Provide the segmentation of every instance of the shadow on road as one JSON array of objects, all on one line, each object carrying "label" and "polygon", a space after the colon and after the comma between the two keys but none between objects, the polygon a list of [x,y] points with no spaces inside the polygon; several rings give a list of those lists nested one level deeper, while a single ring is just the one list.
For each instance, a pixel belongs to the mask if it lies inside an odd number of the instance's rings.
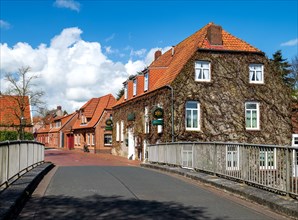
[{"label": "shadow on road", "polygon": [[[107,197],[96,195],[83,198],[79,198],[58,196],[47,196],[43,198],[42,203],[34,204],[35,214],[34,219],[115,219],[113,220],[120,219],[213,219],[206,215],[204,208],[193,207],[189,207],[173,202],[162,202],[141,200],[129,199],[125,199],[119,196]],[[23,216],[19,219],[32,219],[32,216]]]}]

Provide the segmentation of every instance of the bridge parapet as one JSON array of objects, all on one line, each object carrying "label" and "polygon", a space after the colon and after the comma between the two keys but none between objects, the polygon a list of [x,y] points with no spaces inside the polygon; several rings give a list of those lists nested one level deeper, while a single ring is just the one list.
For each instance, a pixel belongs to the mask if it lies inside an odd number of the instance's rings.
[{"label": "bridge parapet", "polygon": [[38,165],[44,162],[44,145],[41,143],[33,141],[6,141],[4,142],[0,142],[0,184],[1,190],[8,186],[22,175]]},{"label": "bridge parapet", "polygon": [[148,145],[148,162],[176,166],[201,171],[242,182],[282,194],[290,195],[295,198],[298,198],[298,148],[289,146],[265,145],[245,144],[237,143],[203,142],[179,142],[175,143],[169,143],[153,145]]}]

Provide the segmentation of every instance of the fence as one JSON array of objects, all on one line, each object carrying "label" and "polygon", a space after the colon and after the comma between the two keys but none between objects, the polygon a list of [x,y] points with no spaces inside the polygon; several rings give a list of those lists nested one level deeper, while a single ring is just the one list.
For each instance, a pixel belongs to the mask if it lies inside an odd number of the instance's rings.
[{"label": "fence", "polygon": [[159,163],[184,167],[206,172],[227,178],[236,180],[284,194],[287,194],[297,198],[298,194],[298,147],[286,147],[271,145],[254,145],[246,144],[224,143],[214,143],[198,142],[196,143],[173,143],[167,144],[149,145],[148,150],[148,162],[153,163]]},{"label": "fence", "polygon": [[0,142],[0,186],[2,189],[6,187],[17,178],[44,161],[44,145],[40,143],[32,141],[8,141],[4,142]]}]

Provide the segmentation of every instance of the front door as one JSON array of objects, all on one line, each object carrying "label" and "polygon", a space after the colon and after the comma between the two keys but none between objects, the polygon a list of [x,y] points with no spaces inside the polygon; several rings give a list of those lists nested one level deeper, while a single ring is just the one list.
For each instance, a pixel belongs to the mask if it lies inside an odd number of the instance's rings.
[{"label": "front door", "polygon": [[68,134],[67,137],[67,146],[69,150],[74,149],[74,138],[73,134]]},{"label": "front door", "polygon": [[134,139],[133,128],[128,128],[128,159],[133,160],[135,160],[135,146]]}]

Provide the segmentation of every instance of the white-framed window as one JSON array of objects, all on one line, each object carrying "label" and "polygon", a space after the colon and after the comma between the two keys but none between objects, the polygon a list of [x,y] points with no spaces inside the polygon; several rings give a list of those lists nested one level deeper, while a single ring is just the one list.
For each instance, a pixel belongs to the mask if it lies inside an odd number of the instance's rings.
[{"label": "white-framed window", "polygon": [[263,83],[264,81],[264,66],[261,64],[250,64],[249,67],[249,82],[252,83]]},{"label": "white-framed window", "polygon": [[87,137],[87,145],[90,145],[90,134],[88,132]]},{"label": "white-framed window", "polygon": [[128,95],[127,88],[127,84],[124,84],[124,98],[126,101],[127,97],[127,93]]},{"label": "white-framed window", "polygon": [[120,137],[120,133],[119,122],[117,122],[116,125],[116,141],[119,141]]},{"label": "white-framed window", "polygon": [[195,64],[195,81],[210,81],[211,79],[211,65],[209,61],[196,61]]},{"label": "white-framed window", "polygon": [[134,97],[137,93],[137,81],[135,78],[133,81],[133,95]]},{"label": "white-framed window", "polygon": [[260,170],[271,169],[276,169],[276,148],[262,148],[259,153],[260,155],[259,160],[260,158],[260,164],[259,162],[260,168]]},{"label": "white-framed window", "polygon": [[81,138],[80,134],[77,135],[78,141],[78,145],[82,144],[81,143]]},{"label": "white-framed window", "polygon": [[144,113],[144,133],[146,134],[150,133],[149,126],[150,123],[149,118],[149,107],[147,106],[145,106]]},{"label": "white-framed window", "polygon": [[147,91],[148,89],[148,77],[149,77],[148,73],[145,73],[144,76],[144,91]]},{"label": "white-framed window", "polygon": [[124,139],[124,121],[122,120],[120,124],[120,141],[123,141]]},{"label": "white-framed window", "polygon": [[110,134],[104,134],[104,144],[105,146],[109,146],[112,145],[112,135]]},{"label": "white-framed window", "polygon": [[185,121],[186,130],[194,130],[196,131],[200,130],[200,106],[199,102],[195,101],[187,101],[186,104]]},{"label": "white-framed window", "polygon": [[292,146],[293,146],[297,147],[298,145],[298,134],[292,134]]},{"label": "white-framed window", "polygon": [[93,132],[91,135],[91,144],[94,145],[95,145],[95,134]]},{"label": "white-framed window", "polygon": [[239,170],[239,146],[235,145],[226,145],[226,170]]},{"label": "white-framed window", "polygon": [[249,130],[258,130],[260,129],[259,120],[260,116],[259,109],[259,103],[257,102],[246,102],[245,105],[245,117],[246,129]]},{"label": "white-framed window", "polygon": [[[298,149],[293,149],[293,170],[292,174],[293,172],[293,177],[298,177]],[[292,137],[292,146],[294,147],[298,147],[298,134],[293,134]]]}]

